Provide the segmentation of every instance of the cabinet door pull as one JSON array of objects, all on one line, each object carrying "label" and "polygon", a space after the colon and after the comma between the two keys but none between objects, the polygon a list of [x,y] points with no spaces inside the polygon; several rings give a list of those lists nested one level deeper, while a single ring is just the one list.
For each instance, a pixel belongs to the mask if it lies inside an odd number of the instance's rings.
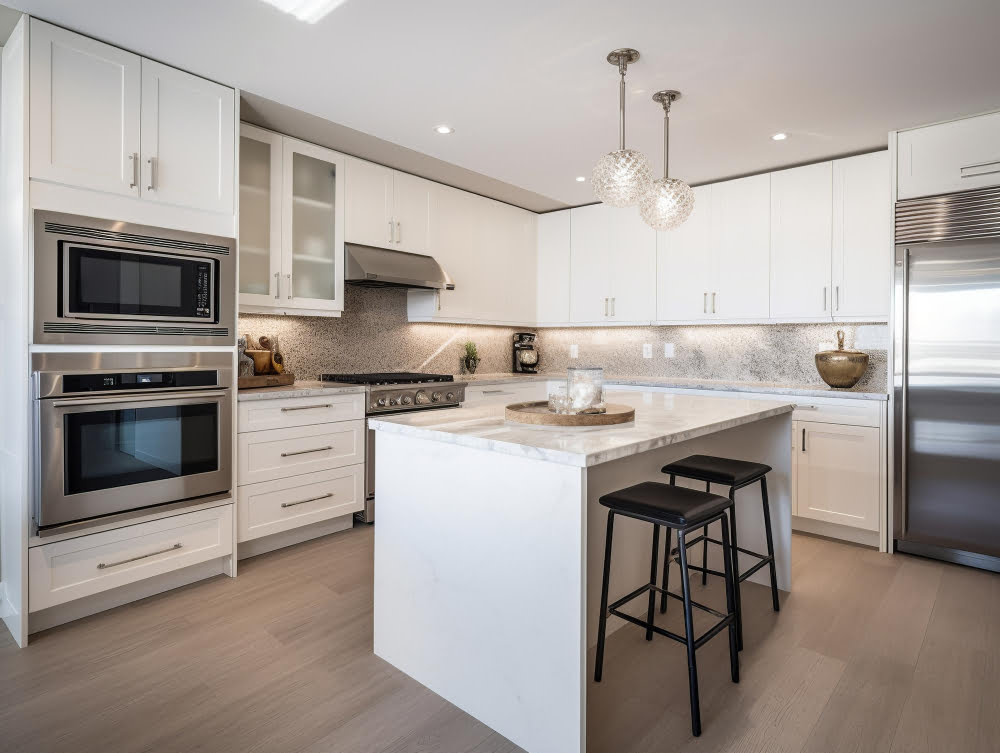
[{"label": "cabinet door pull", "polygon": [[611,316],[615,316],[615,306],[616,298],[612,296],[611,301]]},{"label": "cabinet door pull", "polygon": [[149,176],[147,190],[151,191],[155,190],[155,157],[148,157],[147,161]]},{"label": "cabinet door pull", "polygon": [[131,153],[128,158],[131,162],[131,173],[132,177],[128,188],[134,188],[139,184],[138,169],[139,158],[137,153]]},{"label": "cabinet door pull", "polygon": [[706,292],[704,293],[703,294],[703,314],[707,314],[708,313],[707,309],[707,305],[708,293]]},{"label": "cabinet door pull", "polygon": [[388,239],[389,243],[394,243],[394,224],[391,218],[388,222]]},{"label": "cabinet door pull", "polygon": [[827,309],[827,286],[823,286],[823,311],[825,312]]},{"label": "cabinet door pull", "polygon": [[609,314],[609,298],[606,297],[604,300],[604,315],[607,317]]},{"label": "cabinet door pull", "polygon": [[396,224],[396,243],[399,244],[401,243],[401,222],[397,221]]},{"label": "cabinet door pull", "polygon": [[298,451],[286,452],[281,453],[281,457],[287,457],[324,451],[334,449],[331,445],[322,447],[305,450]]},{"label": "cabinet door pull", "polygon": [[102,570],[122,565],[147,558],[179,549],[183,546],[181,543],[176,543],[172,546],[146,554],[136,556],[116,562],[108,563],[98,563],[97,569]]},{"label": "cabinet door pull", "polygon": [[298,501],[286,503],[281,503],[280,508],[286,508],[296,506],[310,502],[333,497],[334,493],[327,493],[322,495],[321,495]]},{"label": "cabinet door pull", "polygon": [[991,161],[971,164],[960,167],[960,178],[974,177],[996,173],[1000,173],[1000,160],[993,160]]},{"label": "cabinet door pull", "polygon": [[318,405],[299,406],[287,407],[282,407],[280,411],[284,412],[328,408],[332,407],[332,404],[320,404]]},{"label": "cabinet door pull", "polygon": [[277,301],[280,297],[280,273],[276,272],[274,275],[275,279],[275,293],[274,297]]},{"label": "cabinet door pull", "polygon": [[292,300],[292,278],[291,274],[287,274],[286,277],[287,288],[286,292],[286,296],[288,300]]},{"label": "cabinet door pull", "polygon": [[712,311],[711,313],[715,314],[716,312],[716,302],[717,294],[716,292],[712,292]]},{"label": "cabinet door pull", "polygon": [[802,430],[802,434],[801,449],[804,454],[806,451],[806,430],[804,427]]}]

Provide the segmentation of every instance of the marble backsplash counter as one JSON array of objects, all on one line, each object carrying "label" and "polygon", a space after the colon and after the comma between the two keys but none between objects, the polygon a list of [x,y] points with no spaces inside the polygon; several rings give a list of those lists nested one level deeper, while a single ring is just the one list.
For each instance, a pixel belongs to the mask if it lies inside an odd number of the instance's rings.
[{"label": "marble backsplash counter", "polygon": [[[887,351],[889,339],[887,324],[806,324],[548,328],[537,329],[541,371],[557,374],[574,365],[598,365],[615,377],[713,381],[725,383],[769,383],[827,390],[814,366],[815,352],[835,348],[837,328],[846,331],[846,345],[869,353],[872,363],[854,392],[887,393]],[[465,341],[475,341],[482,359],[478,371],[482,374],[510,373],[513,328],[407,322],[405,290],[393,289],[369,289],[347,286],[345,313],[339,318],[240,315],[239,334],[276,336],[288,368],[301,380],[317,380],[322,373],[413,371],[461,374]],[[643,345],[651,345],[652,358],[643,358]],[[664,357],[666,345],[673,345],[673,358]],[[574,345],[579,357],[570,358]]]}]

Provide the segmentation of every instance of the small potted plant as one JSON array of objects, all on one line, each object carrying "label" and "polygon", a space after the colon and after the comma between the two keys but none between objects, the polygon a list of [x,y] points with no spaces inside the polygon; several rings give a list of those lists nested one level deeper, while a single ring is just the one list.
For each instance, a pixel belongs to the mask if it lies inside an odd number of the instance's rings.
[{"label": "small potted plant", "polygon": [[465,355],[463,361],[466,371],[470,374],[474,374],[480,362],[480,358],[478,352],[476,344],[471,341],[465,342]]}]

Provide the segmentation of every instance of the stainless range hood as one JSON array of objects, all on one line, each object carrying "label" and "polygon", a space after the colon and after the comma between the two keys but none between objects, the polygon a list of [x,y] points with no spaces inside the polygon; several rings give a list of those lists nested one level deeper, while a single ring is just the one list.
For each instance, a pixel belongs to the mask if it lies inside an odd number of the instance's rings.
[{"label": "stainless range hood", "polygon": [[354,285],[372,287],[395,287],[425,289],[455,289],[452,280],[433,257],[419,254],[355,244],[345,244],[346,259],[345,282]]}]

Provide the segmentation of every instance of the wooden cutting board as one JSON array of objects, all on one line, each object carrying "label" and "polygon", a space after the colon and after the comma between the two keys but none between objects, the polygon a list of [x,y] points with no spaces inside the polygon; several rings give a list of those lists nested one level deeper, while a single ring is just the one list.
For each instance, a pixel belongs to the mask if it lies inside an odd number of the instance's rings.
[{"label": "wooden cutting board", "polygon": [[286,386],[294,384],[295,377],[293,373],[287,372],[280,374],[270,374],[238,377],[238,389],[246,389],[266,387]]},{"label": "wooden cutting board", "polygon": [[618,404],[607,404],[605,413],[597,414],[556,414],[549,410],[547,401],[517,403],[506,406],[505,419],[509,421],[531,425],[577,427],[608,426],[627,423],[635,420],[635,410],[629,406]]}]

